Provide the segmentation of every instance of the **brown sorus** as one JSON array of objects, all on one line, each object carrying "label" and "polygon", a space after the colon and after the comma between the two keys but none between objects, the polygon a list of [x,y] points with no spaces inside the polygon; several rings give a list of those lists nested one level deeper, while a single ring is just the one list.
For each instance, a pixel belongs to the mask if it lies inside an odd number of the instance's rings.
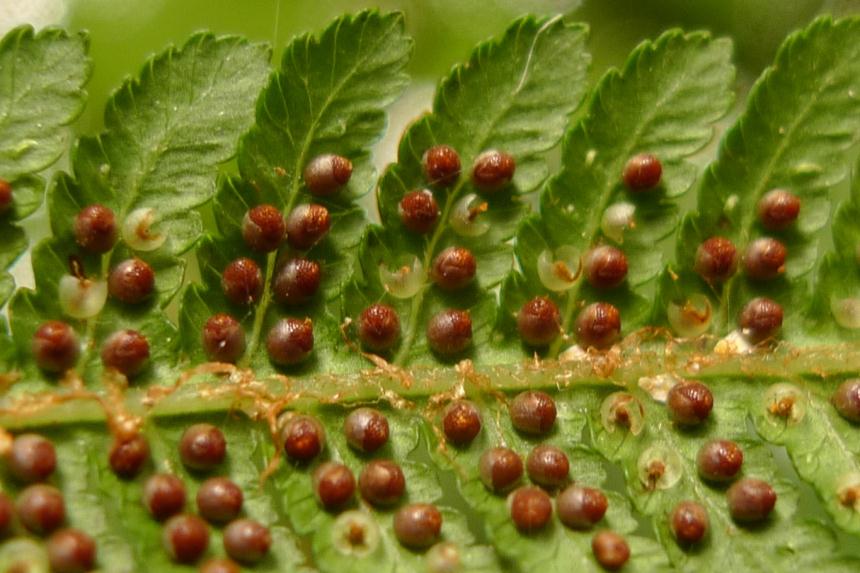
[{"label": "brown sorus", "polygon": [[127,479],[133,478],[138,474],[149,457],[150,453],[150,449],[147,441],[140,433],[129,437],[115,438],[109,454],[109,463],[112,470],[116,475],[122,478]]},{"label": "brown sorus", "polygon": [[111,296],[127,304],[138,304],[146,300],[152,295],[155,285],[155,275],[151,265],[138,258],[132,258],[123,261],[113,268],[108,278],[108,289]]},{"label": "brown sorus", "polygon": [[627,562],[630,556],[630,550],[625,538],[614,532],[605,530],[596,533],[592,539],[592,550],[595,557],[599,564],[606,569],[613,570],[618,570]]},{"label": "brown sorus", "polygon": [[344,433],[350,446],[361,452],[368,453],[375,452],[387,442],[389,437],[389,425],[386,417],[377,409],[366,407],[362,407],[354,410],[347,416],[344,422]]},{"label": "brown sorus", "polygon": [[730,513],[735,521],[742,523],[749,523],[761,521],[767,518],[774,508],[777,500],[777,494],[769,484],[763,480],[751,478],[744,478],[734,483],[726,492],[727,499]]},{"label": "brown sorus", "polygon": [[241,489],[232,481],[225,477],[216,477],[205,480],[201,485],[196,495],[196,502],[199,514],[208,521],[214,523],[225,523],[237,517],[241,511],[244,499]]},{"label": "brown sorus", "polygon": [[50,477],[55,471],[57,459],[54,446],[48,439],[36,434],[23,434],[14,438],[10,448],[5,457],[8,470],[18,481],[25,483],[31,483],[43,481]]},{"label": "brown sorus", "polygon": [[762,225],[768,230],[777,231],[787,229],[797,220],[801,206],[800,198],[796,195],[786,190],[780,189],[773,189],[764,195],[759,201],[757,207],[757,214]]},{"label": "brown sorus", "polygon": [[782,326],[783,316],[783,309],[777,302],[765,297],[759,297],[750,301],[741,312],[739,323],[745,336],[753,343],[759,343],[776,335]]},{"label": "brown sorus", "polygon": [[316,418],[308,415],[296,414],[287,419],[281,432],[281,437],[285,453],[293,460],[300,462],[308,462],[321,453],[325,446],[326,439],[324,428]]},{"label": "brown sorus", "polygon": [[326,235],[330,228],[331,222],[329,213],[326,207],[318,204],[303,204],[294,208],[287,218],[286,222],[287,240],[290,246],[298,250],[305,250],[309,249]]},{"label": "brown sorus", "polygon": [[713,406],[713,395],[708,387],[700,382],[692,381],[682,381],[674,385],[668,393],[666,402],[669,416],[676,424],[683,426],[693,426],[701,424],[708,418]]},{"label": "brown sorus", "polygon": [[146,338],[140,333],[134,330],[120,330],[110,335],[104,342],[101,349],[101,359],[104,367],[114,369],[128,377],[134,376],[143,371],[147,364],[150,356],[149,344]]},{"label": "brown sorus", "polygon": [[628,269],[628,264],[626,256],[620,249],[607,245],[600,245],[590,250],[584,258],[583,266],[587,280],[594,287],[600,289],[607,289],[616,287],[623,283],[627,275]]},{"label": "brown sorus", "polygon": [[487,450],[483,453],[479,461],[479,473],[481,480],[487,488],[496,493],[502,493],[512,488],[520,479],[523,473],[523,462],[519,455],[511,449],[504,447],[495,447]]},{"label": "brown sorus", "polygon": [[271,533],[268,528],[257,522],[249,519],[240,519],[230,523],[224,531],[223,538],[223,545],[226,552],[229,556],[237,561],[247,564],[252,564],[257,562],[267,555],[272,543]]},{"label": "brown sorus", "polygon": [[210,317],[204,325],[202,332],[202,342],[203,348],[209,360],[228,363],[235,363],[244,353],[246,347],[245,332],[240,323],[233,317],[223,312]]},{"label": "brown sorus", "polygon": [[431,191],[425,189],[412,191],[406,194],[399,203],[398,210],[402,224],[410,231],[419,234],[425,234],[430,232],[435,226],[439,216],[439,207]]},{"label": "brown sorus", "polygon": [[347,504],[352,499],[356,485],[353,473],[346,465],[336,462],[324,462],[314,472],[312,478],[315,495],[320,503],[328,510],[340,508]]},{"label": "brown sorus", "polygon": [[85,207],[77,214],[74,223],[74,232],[76,243],[89,253],[102,254],[109,252],[115,245],[117,238],[117,229],[114,211],[109,208],[98,204],[94,204]]},{"label": "brown sorus", "polygon": [[26,488],[18,495],[16,508],[19,521],[29,531],[37,535],[45,535],[59,528],[65,520],[65,503],[61,492],[55,487],[37,483]]},{"label": "brown sorus", "polygon": [[311,300],[318,290],[321,282],[321,268],[318,262],[302,258],[292,258],[282,265],[276,273],[271,287],[274,299],[279,303],[294,306],[304,304]]},{"label": "brown sorus", "polygon": [[738,256],[736,247],[731,240],[721,236],[713,236],[701,243],[696,252],[694,264],[694,270],[706,281],[710,283],[720,283],[725,281],[735,274],[737,268]]},{"label": "brown sorus", "polygon": [[259,267],[256,262],[248,258],[240,258],[229,263],[222,273],[221,285],[226,298],[232,303],[238,305],[250,305],[256,303],[261,297],[263,290],[263,278]]},{"label": "brown sorus", "polygon": [[201,557],[208,547],[209,543],[209,529],[205,522],[197,516],[186,514],[174,516],[167,521],[163,529],[162,540],[164,548],[174,561],[187,564],[194,563]]},{"label": "brown sorus", "polygon": [[621,323],[620,314],[617,308],[609,303],[597,302],[586,306],[579,314],[575,323],[575,329],[580,345],[585,348],[592,347],[598,349],[607,349],[619,339],[621,330]]},{"label": "brown sorus", "polygon": [[483,191],[495,191],[511,182],[515,172],[516,164],[514,159],[510,154],[494,149],[483,152],[474,160],[472,171],[472,181],[475,187]]},{"label": "brown sorus", "polygon": [[318,196],[329,196],[338,192],[349,182],[353,169],[352,162],[345,157],[333,154],[324,154],[316,157],[309,162],[304,169],[303,176],[306,185],[311,194]]},{"label": "brown sorus", "polygon": [[279,209],[272,205],[264,204],[253,207],[245,214],[242,224],[242,235],[245,242],[252,250],[259,252],[270,252],[275,250],[282,244],[286,231],[286,223]]},{"label": "brown sorus", "polygon": [[565,453],[558,447],[547,444],[541,444],[532,449],[527,458],[526,463],[527,472],[531,480],[538,485],[548,488],[557,488],[567,484],[569,477],[569,461]]},{"label": "brown sorus", "polygon": [[384,352],[393,348],[399,339],[400,333],[400,319],[395,309],[388,305],[376,303],[363,310],[359,318],[359,338],[363,347],[374,352]]},{"label": "brown sorus", "polygon": [[453,291],[461,289],[469,285],[475,277],[477,265],[474,255],[468,249],[461,247],[448,247],[439,253],[432,262],[431,277],[437,286],[446,291]]},{"label": "brown sorus", "polygon": [[704,444],[700,449],[697,456],[697,467],[702,478],[711,481],[724,482],[732,480],[739,472],[743,463],[743,451],[735,442],[728,440],[713,440]]},{"label": "brown sorus", "polygon": [[662,174],[662,165],[658,158],[654,155],[649,153],[641,153],[634,156],[626,163],[623,173],[623,180],[628,189],[635,191],[641,191],[651,189],[657,186],[660,182]]},{"label": "brown sorus", "polygon": [[510,515],[517,529],[524,533],[531,533],[544,528],[550,521],[552,514],[552,502],[548,494],[539,487],[531,486],[522,486],[513,492],[509,499]]},{"label": "brown sorus", "polygon": [[44,323],[38,328],[33,337],[31,347],[33,356],[36,363],[42,370],[53,373],[60,373],[74,366],[80,354],[80,343],[74,330],[66,323],[58,321],[49,321]]},{"label": "brown sorus", "polygon": [[429,346],[435,352],[444,357],[450,357],[461,353],[471,346],[472,338],[472,324],[471,317],[468,311],[453,309],[449,309],[435,314],[428,323],[426,333]]},{"label": "brown sorus", "polygon": [[443,144],[434,146],[426,150],[422,158],[423,168],[426,180],[430,183],[436,185],[446,187],[455,183],[459,177],[461,169],[461,162],[458,154],[452,147]]},{"label": "brown sorus", "polygon": [[464,400],[457,400],[448,405],[443,416],[443,430],[447,440],[452,443],[458,446],[464,446],[469,444],[479,433],[482,425],[480,413],[475,405],[471,402]]},{"label": "brown sorus", "polygon": [[538,296],[524,303],[517,317],[517,327],[521,338],[524,343],[531,346],[546,346],[556,338],[561,331],[561,321],[559,309],[555,303],[546,296]]},{"label": "brown sorus", "polygon": [[393,525],[394,532],[400,543],[407,547],[415,549],[424,549],[434,544],[440,536],[443,518],[441,513],[434,505],[425,503],[412,503],[401,508],[395,513]]},{"label": "brown sorus", "polygon": [[770,280],[778,277],[784,273],[787,254],[787,250],[783,243],[773,238],[765,237],[754,240],[748,245],[744,257],[744,266],[747,276],[755,280]]},{"label": "brown sorus", "polygon": [[47,553],[52,573],[85,573],[93,569],[96,559],[96,544],[92,538],[79,530],[70,528],[57,531],[47,540]]},{"label": "brown sorus", "polygon": [[177,477],[170,474],[155,474],[145,482],[143,490],[143,504],[151,515],[156,519],[160,521],[180,512],[185,505],[186,493],[184,483]]},{"label": "brown sorus", "polygon": [[512,424],[518,430],[525,433],[535,435],[545,434],[551,430],[554,424],[557,414],[555,402],[551,396],[541,391],[524,391],[517,395],[512,401],[509,408]]},{"label": "brown sorus", "polygon": [[267,350],[270,360],[279,366],[293,366],[306,360],[313,350],[314,343],[313,324],[311,319],[284,318],[280,320],[272,327],[267,336],[266,343]]},{"label": "brown sorus", "polygon": [[359,477],[359,490],[363,498],[373,505],[384,506],[391,505],[399,501],[405,490],[405,478],[398,464],[389,460],[371,460],[363,469]]},{"label": "brown sorus", "polygon": [[576,529],[586,529],[594,525],[602,519],[608,507],[608,501],[606,497],[600,490],[576,485],[570,485],[559,494],[556,501],[557,510],[560,521],[567,526]]},{"label": "brown sorus", "polygon": [[672,532],[679,544],[684,545],[690,545],[698,542],[706,535],[709,528],[709,520],[707,512],[701,504],[693,501],[683,501],[675,506],[670,515],[669,521]]}]

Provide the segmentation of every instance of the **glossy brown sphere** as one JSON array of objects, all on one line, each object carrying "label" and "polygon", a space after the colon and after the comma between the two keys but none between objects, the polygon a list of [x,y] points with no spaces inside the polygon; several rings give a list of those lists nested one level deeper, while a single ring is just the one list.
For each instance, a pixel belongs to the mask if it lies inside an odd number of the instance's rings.
[{"label": "glossy brown sphere", "polygon": [[143,504],[151,515],[156,519],[160,521],[180,512],[185,505],[186,491],[183,482],[176,476],[169,474],[155,474],[145,482],[143,490]]},{"label": "glossy brown sphere", "polygon": [[57,459],[54,446],[48,439],[36,434],[21,434],[14,439],[9,450],[5,456],[6,466],[9,471],[20,483],[33,483],[43,481],[50,477],[55,471]]},{"label": "glossy brown sphere", "polygon": [[272,543],[271,533],[268,528],[257,522],[249,519],[241,519],[231,522],[224,531],[223,538],[224,549],[231,558],[246,564],[253,564],[264,558],[269,551]]},{"label": "glossy brown sphere", "polygon": [[840,385],[831,397],[831,402],[842,417],[851,422],[860,423],[860,379],[856,378],[847,380]]},{"label": "glossy brown sphere", "polygon": [[46,546],[52,573],[85,573],[93,569],[96,561],[96,544],[91,537],[76,529],[62,529],[53,534],[48,540]]},{"label": "glossy brown sphere", "polygon": [[58,321],[49,321],[42,324],[34,334],[31,345],[32,354],[36,363],[42,370],[53,373],[60,373],[73,367],[76,363],[80,354],[80,344],[76,333],[68,324]]},{"label": "glossy brown sphere", "polygon": [[399,203],[398,210],[402,224],[411,232],[419,234],[425,234],[430,232],[435,226],[439,216],[439,207],[431,191],[425,189],[413,191],[406,194]]},{"label": "glossy brown sphere", "polygon": [[570,485],[559,494],[556,501],[557,510],[560,521],[566,526],[576,529],[586,529],[594,525],[602,519],[608,507],[608,501],[605,495],[597,489],[575,485]]},{"label": "glossy brown sphere", "polygon": [[433,351],[444,357],[451,357],[463,352],[471,346],[472,340],[472,320],[468,311],[449,309],[435,314],[428,323],[426,333],[428,344]]},{"label": "glossy brown sphere", "polygon": [[557,414],[556,404],[552,397],[541,391],[524,391],[517,395],[510,404],[509,411],[514,428],[527,434],[538,435],[545,434],[551,430],[554,424]]},{"label": "glossy brown sphere", "polygon": [[155,275],[151,265],[138,258],[132,258],[121,262],[111,271],[108,280],[108,290],[111,296],[127,304],[138,304],[145,301],[153,294],[155,285]]},{"label": "glossy brown sphere", "polygon": [[619,570],[629,560],[630,554],[630,549],[625,539],[619,534],[609,531],[602,531],[595,534],[592,540],[592,550],[595,558],[602,567],[609,570]]},{"label": "glossy brown sphere", "polygon": [[142,334],[134,330],[121,330],[110,335],[104,342],[101,349],[101,359],[105,368],[113,368],[128,377],[135,376],[144,370],[148,363],[150,355],[149,343]]},{"label": "glossy brown sphere", "polygon": [[346,465],[335,462],[324,462],[314,472],[312,478],[315,495],[322,506],[328,510],[341,508],[352,499],[356,487],[356,483],[353,473]]},{"label": "glossy brown sphere", "polygon": [[424,174],[427,181],[432,184],[444,187],[450,186],[456,182],[459,177],[461,169],[461,163],[458,153],[451,147],[447,145],[437,145],[426,150],[422,159]]},{"label": "glossy brown sphere", "polygon": [[492,149],[483,152],[474,160],[472,171],[472,181],[475,187],[483,191],[495,191],[511,182],[515,172],[516,166],[514,158],[509,154],[498,150]]},{"label": "glossy brown sphere", "polygon": [[529,477],[535,484],[548,488],[557,488],[566,484],[569,479],[569,461],[566,454],[559,448],[548,444],[541,444],[532,449],[526,460],[526,466]]},{"label": "glossy brown sphere", "polygon": [[381,506],[389,506],[399,501],[405,490],[405,477],[400,467],[395,462],[388,460],[371,460],[363,469],[359,477],[359,490],[363,498],[372,505]]},{"label": "glossy brown sphere", "polygon": [[643,191],[656,187],[660,182],[662,174],[662,164],[655,155],[647,153],[641,153],[632,157],[625,166],[623,173],[623,180],[628,189],[632,191]]},{"label": "glossy brown sphere", "polygon": [[308,462],[321,453],[325,447],[326,441],[325,431],[321,423],[313,416],[298,414],[292,416],[286,421],[281,432],[281,437],[285,453],[293,460],[300,462]]},{"label": "glossy brown sphere", "polygon": [[690,381],[683,381],[673,386],[668,393],[666,403],[670,419],[680,426],[694,426],[703,423],[709,416],[713,406],[713,395],[708,387],[700,382]]},{"label": "glossy brown sphere", "polygon": [[227,452],[227,441],[221,431],[211,424],[195,424],[187,428],[179,440],[179,456],[186,468],[198,471],[207,471],[215,468],[223,462]]},{"label": "glossy brown sphere", "polygon": [[237,517],[241,511],[244,499],[241,489],[232,481],[225,477],[214,477],[203,482],[198,490],[196,497],[196,503],[200,516],[212,523],[225,523]]},{"label": "glossy brown sphere", "polygon": [[175,562],[188,564],[196,562],[205,552],[209,544],[209,530],[206,522],[194,515],[184,514],[172,517],[165,523],[162,534],[162,541],[164,548]]},{"label": "glossy brown sphere", "polygon": [[327,234],[331,225],[330,215],[326,207],[316,204],[303,204],[294,208],[287,218],[286,222],[287,240],[291,247],[298,250],[305,250],[309,249]]},{"label": "glossy brown sphere", "polygon": [[628,269],[627,258],[623,251],[615,247],[607,245],[602,245],[592,249],[585,255],[583,265],[587,280],[594,287],[600,289],[608,289],[616,287],[623,283],[627,275]]},{"label": "glossy brown sphere", "polygon": [[512,520],[517,529],[524,533],[532,533],[544,528],[549,522],[552,516],[552,502],[548,494],[540,488],[532,486],[523,486],[514,491],[509,498],[509,509]]},{"label": "glossy brown sphere", "polygon": [[263,277],[259,267],[256,262],[248,258],[240,258],[229,263],[223,272],[221,284],[225,296],[232,304],[247,306],[258,302],[263,292]]},{"label": "glossy brown sphere", "polygon": [[580,345],[585,348],[592,347],[598,349],[606,349],[610,347],[620,338],[621,326],[620,314],[617,308],[609,303],[598,302],[586,306],[579,314],[575,323],[575,329]]},{"label": "glossy brown sphere", "polygon": [[672,532],[679,544],[684,545],[690,545],[698,542],[707,534],[709,527],[709,520],[707,512],[701,504],[691,501],[682,501],[673,509],[669,517],[669,521]]},{"label": "glossy brown sphere", "polygon": [[713,440],[708,442],[701,447],[697,456],[697,465],[700,476],[708,481],[726,482],[735,478],[739,472],[743,463],[743,451],[735,442],[728,440]]},{"label": "glossy brown sphere", "polygon": [[744,266],[747,276],[755,280],[770,280],[778,277],[785,272],[785,264],[787,256],[787,250],[783,243],[775,239],[765,237],[754,240],[747,248],[744,258]]},{"label": "glossy brown sphere", "polygon": [[735,521],[742,523],[749,523],[762,521],[768,517],[774,508],[777,500],[777,494],[767,482],[752,478],[744,478],[736,482],[727,490],[726,495],[730,513]]},{"label": "glossy brown sphere", "polygon": [[199,573],[241,573],[241,567],[231,560],[226,558],[210,558],[202,564],[199,570]]},{"label": "glossy brown sphere", "polygon": [[361,452],[368,453],[374,452],[384,445],[389,440],[389,425],[386,417],[378,410],[366,407],[354,409],[344,420],[344,433],[350,446]]},{"label": "glossy brown sphere", "polygon": [[286,223],[279,209],[271,205],[264,204],[253,207],[245,214],[242,224],[242,235],[245,242],[252,250],[263,253],[276,250],[282,244],[286,231]]},{"label": "glossy brown sphere", "polygon": [[477,407],[471,402],[464,400],[457,400],[448,405],[443,416],[443,430],[447,440],[457,446],[465,446],[472,442],[481,430],[482,423],[480,413]]},{"label": "glossy brown sphere", "polygon": [[752,300],[745,306],[741,313],[739,323],[745,336],[753,343],[758,343],[775,336],[781,328],[783,320],[783,311],[781,306],[770,298],[760,297]]},{"label": "glossy brown sphere", "polygon": [[359,338],[364,348],[374,352],[385,352],[392,349],[400,338],[400,319],[395,309],[388,305],[376,303],[363,310],[359,318]]},{"label": "glossy brown sphere", "polygon": [[304,182],[311,194],[322,197],[334,195],[344,187],[350,180],[353,169],[352,162],[345,157],[333,154],[324,154],[316,157],[309,162],[303,172]]},{"label": "glossy brown sphere", "polygon": [[26,488],[18,495],[16,507],[19,522],[28,530],[37,535],[45,535],[57,529],[64,523],[66,514],[64,499],[62,493],[55,487],[37,483]]},{"label": "glossy brown sphere", "polygon": [[474,255],[468,249],[460,247],[448,247],[438,254],[434,259],[431,270],[431,277],[437,286],[446,291],[453,291],[462,289],[469,285],[475,277],[477,265]]},{"label": "glossy brown sphere", "polygon": [[495,447],[487,450],[483,453],[479,461],[479,473],[481,480],[488,489],[496,493],[502,493],[511,489],[520,479],[523,473],[523,462],[519,455],[511,449],[503,447]]},{"label": "glossy brown sphere", "polygon": [[234,363],[244,354],[246,346],[245,332],[241,324],[229,314],[220,313],[210,317],[204,325],[202,332],[202,346],[209,360],[227,363]]},{"label": "glossy brown sphere", "polygon": [[320,263],[302,258],[292,258],[279,268],[273,279],[272,286],[272,293],[275,300],[279,303],[294,306],[305,304],[311,300],[319,289],[322,277]]},{"label": "glossy brown sphere", "polygon": [[401,508],[395,513],[393,527],[396,537],[404,546],[414,549],[425,549],[434,544],[440,536],[443,518],[441,513],[433,504],[419,503],[412,503]]},{"label": "glossy brown sphere", "polygon": [[98,204],[94,204],[83,208],[76,216],[73,226],[76,243],[86,251],[95,254],[103,254],[109,252],[115,245],[118,235],[114,212],[109,208]]},{"label": "glossy brown sphere", "polygon": [[547,297],[540,296],[527,301],[520,310],[517,317],[517,327],[521,338],[524,343],[531,346],[545,346],[551,343],[561,332],[561,321],[559,309],[555,303]]},{"label": "glossy brown sphere", "polygon": [[139,434],[125,438],[116,438],[109,453],[109,463],[112,470],[119,477],[126,479],[130,479],[136,476],[144,466],[150,455],[150,449],[146,438]]},{"label": "glossy brown sphere", "polygon": [[788,191],[780,189],[774,189],[765,194],[759,201],[757,207],[757,213],[759,220],[764,227],[769,230],[776,231],[787,229],[797,220],[801,206],[800,198],[796,195]]},{"label": "glossy brown sphere", "polygon": [[281,366],[293,366],[306,360],[312,352],[314,344],[313,324],[310,318],[301,319],[291,318],[286,318],[278,321],[270,330],[266,339],[266,346],[269,358],[274,363]]},{"label": "glossy brown sphere", "polygon": [[713,236],[704,241],[698,248],[695,256],[694,269],[704,280],[710,283],[719,283],[724,282],[734,275],[737,269],[738,255],[736,247],[729,239],[719,236]]}]

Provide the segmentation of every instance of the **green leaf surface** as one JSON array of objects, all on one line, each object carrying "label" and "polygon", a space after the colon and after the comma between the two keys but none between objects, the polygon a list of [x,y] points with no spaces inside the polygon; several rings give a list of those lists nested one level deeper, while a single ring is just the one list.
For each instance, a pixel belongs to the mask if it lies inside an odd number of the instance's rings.
[{"label": "green leaf surface", "polygon": [[[369,150],[385,129],[385,107],[397,97],[406,85],[405,67],[411,53],[411,39],[405,34],[402,14],[367,11],[337,19],[318,36],[304,35],[294,40],[284,51],[280,69],[271,79],[258,101],[256,123],[242,142],[238,160],[242,179],[223,179],[213,206],[218,214],[216,231],[197,256],[206,288],[191,289],[184,295],[187,307],[181,320],[185,350],[197,360],[206,359],[200,348],[200,319],[224,311],[243,321],[248,346],[241,363],[261,372],[273,372],[264,343],[267,331],[283,316],[310,317],[314,323],[314,356],[300,370],[317,371],[324,365],[333,371],[346,365],[354,367],[358,363],[339,333],[339,294],[351,271],[354,252],[367,219],[354,200],[371,190],[374,175]],[[277,205],[287,216],[295,206],[313,202],[327,207],[332,225],[325,238],[305,253],[292,252],[286,245],[267,256],[254,255],[241,237],[242,220],[248,209],[259,204]],[[311,304],[292,308],[280,308],[271,297],[271,284],[277,268],[290,256],[301,256],[320,263],[323,281]],[[262,299],[250,311],[232,305],[222,294],[221,275],[227,263],[239,257],[255,258],[265,279]],[[333,153],[351,159],[354,171],[348,184],[333,197],[321,198],[312,196],[304,185],[303,170],[308,162],[322,153]]]},{"label": "green leaf surface", "polygon": [[[804,299],[809,293],[809,275],[817,259],[819,235],[830,217],[832,189],[846,177],[855,154],[853,148],[860,136],[860,19],[835,21],[822,17],[803,30],[792,34],[781,47],[774,63],[752,88],[746,110],[723,139],[718,158],[706,171],[698,191],[698,211],[686,219],[677,238],[677,267],[672,271],[682,277],[676,293],[663,294],[665,298],[682,298],[698,293],[711,297],[716,329],[722,334],[732,329],[741,308],[751,297],[765,295],[779,302],[786,311],[786,324],[800,326],[804,313],[791,311],[805,308]],[[784,276],[770,281],[752,281],[741,271],[725,284],[712,288],[691,272],[698,244],[715,234],[732,239],[740,254],[754,238],[771,235],[784,243],[788,251]],[[802,211],[796,224],[786,231],[767,233],[757,219],[756,204],[762,196],[773,188],[784,188],[801,197]],[[802,331],[798,328],[784,328],[788,339],[798,338]]]},{"label": "green leaf surface", "polygon": [[[526,208],[519,194],[534,190],[547,175],[543,153],[557,143],[569,114],[577,108],[585,92],[585,77],[590,58],[585,48],[586,30],[582,25],[566,25],[560,18],[538,19],[528,17],[515,21],[502,37],[477,47],[467,64],[456,67],[437,89],[432,112],[413,123],[401,139],[397,164],[390,166],[380,181],[377,198],[383,229],[372,229],[367,234],[360,251],[360,269],[346,296],[345,314],[354,320],[370,301],[391,303],[401,316],[402,339],[390,358],[398,364],[435,362],[427,346],[425,328],[431,315],[447,307],[471,310],[474,340],[466,355],[474,360],[494,360],[486,345],[491,331],[493,298],[486,289],[497,285],[511,267],[511,248],[508,242]],[[435,256],[445,248],[453,245],[466,247],[475,255],[478,270],[476,283],[456,293],[442,293],[423,275],[418,293],[407,299],[395,299],[378,277],[381,264],[394,271],[417,260],[427,274]],[[488,205],[478,220],[489,223],[488,232],[477,237],[460,236],[449,223],[456,204],[475,191],[469,176],[475,157],[487,149],[498,149],[513,155],[518,168],[510,186],[479,198]],[[397,204],[407,192],[424,188],[431,188],[441,211],[435,228],[426,236],[415,235],[402,227]],[[426,182],[422,167],[423,152],[435,144],[446,144],[457,150],[463,170],[456,184],[448,188]]]},{"label": "green leaf surface", "polygon": [[[565,137],[562,153],[562,171],[550,181],[541,196],[540,214],[526,219],[518,232],[515,250],[519,267],[503,286],[500,326],[507,336],[516,337],[513,320],[524,302],[537,295],[551,294],[539,278],[538,259],[544,250],[552,254],[562,246],[573,249],[578,259],[597,244],[617,245],[625,252],[629,266],[627,281],[609,293],[589,286],[583,277],[571,282],[570,289],[553,295],[562,311],[561,328],[568,335],[580,305],[597,300],[612,302],[621,308],[624,328],[629,331],[643,325],[649,284],[660,269],[661,251],[658,245],[676,227],[680,211],[676,200],[692,186],[696,173],[685,160],[708,143],[713,134],[712,124],[724,114],[732,100],[731,87],[735,72],[730,62],[731,46],[727,40],[712,40],[708,34],[669,31],[655,41],[642,43],[630,56],[622,70],[609,70],[591,96],[587,114]],[[664,175],[658,188],[634,194],[624,187],[621,177],[626,162],[637,153],[653,153],[664,165]],[[606,208],[624,202],[634,207],[633,226],[619,236],[607,237],[600,227]],[[550,356],[557,354],[564,340],[560,337],[549,349]]]},{"label": "green leaf surface", "polygon": [[48,167],[60,158],[68,145],[68,131],[64,128],[82,112],[85,98],[83,87],[89,77],[90,63],[87,57],[88,40],[85,34],[70,35],[59,29],[46,29],[36,34],[31,26],[21,26],[7,33],[0,42],[0,177],[8,181],[13,181],[22,176],[34,174]]},{"label": "green leaf surface", "polygon": [[[10,306],[10,316],[17,345],[22,356],[28,355],[31,338],[41,322],[65,316],[58,297],[61,276],[79,271],[88,280],[105,280],[111,268],[130,257],[142,258],[156,273],[155,291],[145,302],[130,306],[110,297],[102,310],[90,319],[69,320],[81,339],[83,350],[77,371],[86,385],[101,385],[99,349],[104,338],[119,328],[137,329],[150,341],[150,367],[136,380],[143,383],[169,378],[176,360],[176,329],[159,310],[169,302],[182,284],[185,261],[176,256],[196,243],[203,228],[195,207],[210,198],[218,165],[235,152],[237,138],[251,124],[254,100],[267,72],[268,49],[239,38],[196,34],[181,48],[170,48],[147,63],[139,79],[128,80],[109,102],[105,117],[106,130],[100,137],[80,139],[74,155],[75,178],[60,173],[50,186],[48,206],[53,235],[33,250],[36,290],[18,292]],[[101,204],[113,209],[120,231],[128,214],[138,209],[153,209],[155,220],[153,232],[165,234],[167,240],[156,250],[137,251],[123,239],[109,252],[101,256],[84,252],[75,242],[73,224],[78,211],[90,204]],[[41,374],[30,360],[24,366],[34,384]],[[71,273],[72,260],[80,270]]]}]

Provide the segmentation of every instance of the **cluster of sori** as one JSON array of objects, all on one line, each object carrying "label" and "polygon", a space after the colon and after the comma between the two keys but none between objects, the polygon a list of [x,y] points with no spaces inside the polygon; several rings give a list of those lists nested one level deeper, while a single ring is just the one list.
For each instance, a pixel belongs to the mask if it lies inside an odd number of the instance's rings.
[{"label": "cluster of sori", "polygon": [[[419,236],[430,235],[430,245],[435,247],[441,211],[433,190],[450,188],[458,184],[462,169],[459,153],[449,145],[440,144],[426,150],[422,158],[423,174],[428,187],[410,191],[403,196],[398,205],[399,220],[406,232]],[[472,318],[467,310],[451,308],[435,313],[426,324],[426,336],[430,349],[441,357],[457,356],[467,350],[472,342]],[[436,287],[447,293],[456,292],[469,287],[474,281],[477,270],[477,260],[470,250],[461,246],[448,246],[436,254],[429,270],[429,278]],[[363,346],[370,351],[384,353],[391,350],[398,342],[400,333],[400,320],[394,308],[383,304],[374,304],[362,312],[359,322],[359,337]],[[477,155],[471,170],[471,183],[480,193],[493,194],[508,186],[514,176],[516,165],[515,158],[503,151],[492,149]],[[475,194],[468,194],[451,207],[448,222],[457,235],[465,237],[477,237],[489,230],[488,223],[478,220],[479,215],[487,210],[488,205]],[[406,273],[391,273],[384,286],[391,295],[400,298],[410,298],[425,287],[423,273],[405,268]]]}]

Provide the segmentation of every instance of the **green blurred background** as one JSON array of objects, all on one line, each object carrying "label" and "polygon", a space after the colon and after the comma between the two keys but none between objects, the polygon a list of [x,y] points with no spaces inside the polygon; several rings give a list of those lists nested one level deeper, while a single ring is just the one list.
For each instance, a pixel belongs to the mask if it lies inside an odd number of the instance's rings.
[{"label": "green blurred background", "polygon": [[[590,46],[594,57],[593,75],[599,75],[608,65],[619,64],[634,45],[644,38],[652,37],[668,27],[703,28],[735,38],[741,91],[771,59],[781,39],[822,11],[835,14],[860,13],[860,0],[483,0],[380,0],[376,2],[335,0],[0,0],[0,18],[21,19],[36,11],[52,12],[54,20],[69,28],[90,30],[95,70],[89,86],[91,101],[78,127],[81,132],[93,133],[99,130],[104,101],[126,76],[137,71],[146,57],[170,43],[181,43],[191,32],[205,28],[220,33],[235,33],[272,43],[278,55],[290,38],[303,31],[318,30],[337,15],[369,6],[404,11],[408,27],[416,42],[411,69],[417,89],[443,75],[455,63],[462,60],[476,42],[499,33],[514,17],[528,12],[548,14],[565,13],[572,19],[588,22],[592,30]],[[419,98],[426,108],[431,91],[425,86]]]}]

